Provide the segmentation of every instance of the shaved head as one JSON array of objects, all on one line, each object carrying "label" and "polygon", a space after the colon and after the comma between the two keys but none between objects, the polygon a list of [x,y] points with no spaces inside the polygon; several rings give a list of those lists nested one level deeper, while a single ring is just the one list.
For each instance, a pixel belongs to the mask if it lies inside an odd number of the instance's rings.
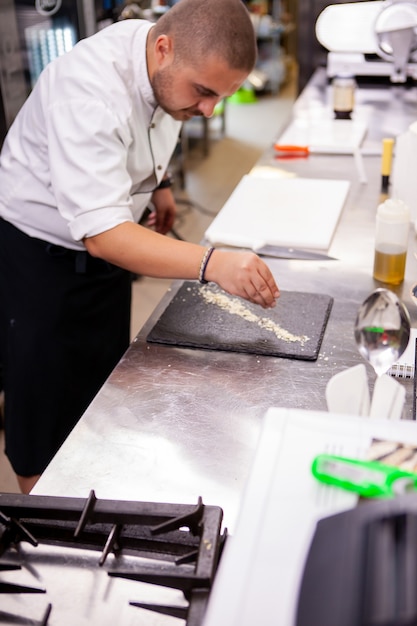
[{"label": "shaved head", "polygon": [[243,70],[249,73],[255,65],[257,51],[256,38],[249,13],[241,0],[181,0],[159,18],[150,35],[152,42],[162,35],[166,35],[170,37],[173,43],[175,65],[179,62],[189,65],[199,66],[210,56],[214,55],[221,59],[232,69]]}]

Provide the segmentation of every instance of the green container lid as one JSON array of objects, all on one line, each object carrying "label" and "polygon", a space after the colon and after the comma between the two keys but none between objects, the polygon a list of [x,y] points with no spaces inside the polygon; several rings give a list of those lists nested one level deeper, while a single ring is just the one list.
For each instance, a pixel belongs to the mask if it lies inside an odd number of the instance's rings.
[{"label": "green container lid", "polygon": [[253,89],[241,88],[236,91],[233,95],[228,98],[228,102],[236,104],[244,104],[253,103],[257,101],[255,93]]}]

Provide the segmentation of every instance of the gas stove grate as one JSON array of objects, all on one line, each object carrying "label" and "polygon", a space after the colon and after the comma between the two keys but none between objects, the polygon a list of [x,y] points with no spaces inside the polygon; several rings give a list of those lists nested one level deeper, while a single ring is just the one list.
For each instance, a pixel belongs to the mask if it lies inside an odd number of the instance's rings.
[{"label": "gas stove grate", "polygon": [[[133,607],[138,607],[185,620],[186,626],[199,626],[202,622],[210,591],[226,537],[226,533],[221,534],[222,508],[204,505],[200,497],[196,505],[123,501],[98,499],[92,490],[87,499],[63,497],[0,494],[0,589],[0,594],[15,593],[47,593],[44,588],[7,581],[7,573],[22,567],[10,557],[22,543],[28,543],[35,548],[41,544],[69,548],[100,551],[96,567],[103,568],[110,553],[114,555],[112,568],[107,571],[108,577],[133,580],[181,591],[186,601],[186,606],[176,606],[136,601],[128,602]],[[132,568],[124,569],[121,556],[139,557]],[[39,624],[47,625],[53,606],[49,603]]]}]

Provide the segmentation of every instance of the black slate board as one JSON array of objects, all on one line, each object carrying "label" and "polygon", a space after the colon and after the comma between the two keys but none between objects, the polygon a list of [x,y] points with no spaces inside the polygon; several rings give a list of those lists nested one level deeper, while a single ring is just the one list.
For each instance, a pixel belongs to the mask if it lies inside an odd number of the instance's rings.
[{"label": "black slate board", "polygon": [[[276,307],[267,310],[224,292],[217,285],[211,284],[204,286],[194,282],[184,282],[148,335],[147,342],[184,347],[247,353],[313,361],[318,358],[319,351],[334,299],[324,294],[282,291]],[[207,303],[203,297],[203,291],[226,295],[229,299],[236,300],[259,318],[271,320],[296,337],[306,336],[310,339],[304,342],[284,340],[268,329],[261,327],[257,321],[248,321],[239,315],[233,314],[221,308],[217,304]]]}]

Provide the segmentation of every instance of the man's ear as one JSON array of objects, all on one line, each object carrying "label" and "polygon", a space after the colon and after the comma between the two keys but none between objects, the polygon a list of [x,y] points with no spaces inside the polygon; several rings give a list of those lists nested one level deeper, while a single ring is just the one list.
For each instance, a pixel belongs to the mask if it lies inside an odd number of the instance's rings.
[{"label": "man's ear", "polygon": [[173,43],[171,38],[167,35],[160,35],[155,42],[154,46],[155,58],[158,68],[162,68],[163,67],[171,64],[173,60],[174,51],[173,50]]}]

